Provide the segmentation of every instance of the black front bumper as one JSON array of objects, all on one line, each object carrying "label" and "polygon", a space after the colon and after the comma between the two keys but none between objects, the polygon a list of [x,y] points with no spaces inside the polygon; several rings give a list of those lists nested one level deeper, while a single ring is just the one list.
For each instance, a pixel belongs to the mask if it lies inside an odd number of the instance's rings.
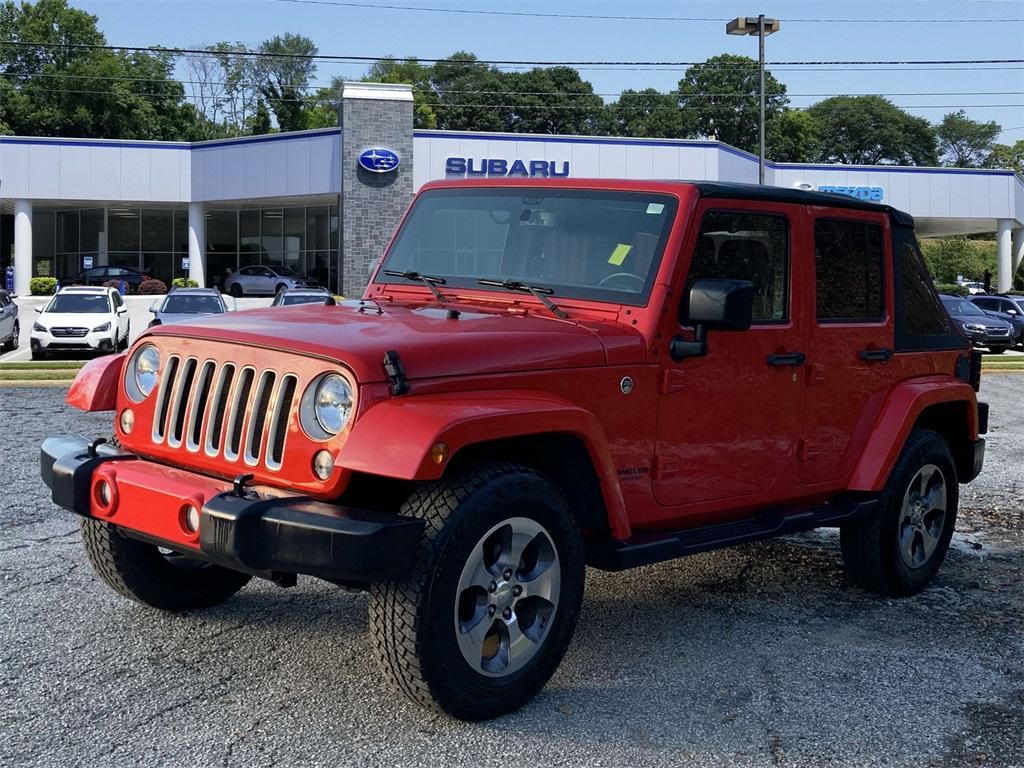
[{"label": "black front bumper", "polygon": [[[367,582],[400,578],[415,558],[424,527],[424,520],[385,513],[327,504],[302,496],[262,496],[248,489],[243,496],[231,491],[212,497],[201,510],[199,544],[201,556],[214,563],[245,572],[274,577],[279,574],[307,574],[332,581]],[[92,517],[90,494],[92,474],[102,463],[133,460],[137,458],[106,444],[94,445],[76,434],[47,438],[40,448],[41,477],[51,491],[54,504],[85,517]],[[128,535],[195,555],[196,551],[183,549],[179,543],[156,539],[145,532],[121,528]]]}]

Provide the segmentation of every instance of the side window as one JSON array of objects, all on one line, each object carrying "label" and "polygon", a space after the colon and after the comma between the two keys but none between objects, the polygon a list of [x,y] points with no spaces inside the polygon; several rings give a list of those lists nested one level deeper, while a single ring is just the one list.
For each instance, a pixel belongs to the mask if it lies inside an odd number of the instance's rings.
[{"label": "side window", "polygon": [[708,211],[704,216],[684,291],[681,320],[689,313],[687,305],[690,288],[698,280],[704,278],[735,279],[750,281],[754,287],[753,321],[763,323],[785,321],[789,316],[789,269],[790,262],[787,219],[781,215],[723,211]]},{"label": "side window", "polygon": [[818,219],[815,223],[815,251],[817,318],[821,321],[878,321],[884,319],[884,295],[882,229],[879,225],[861,221]]},{"label": "side window", "polygon": [[998,309],[993,300],[989,299],[974,299],[973,302],[980,307],[987,310],[991,310]]},{"label": "side window", "polygon": [[900,251],[900,261],[902,313],[902,323],[908,333],[915,336],[945,334],[948,330],[947,315],[933,289],[930,277],[922,257],[916,249],[907,243]]}]

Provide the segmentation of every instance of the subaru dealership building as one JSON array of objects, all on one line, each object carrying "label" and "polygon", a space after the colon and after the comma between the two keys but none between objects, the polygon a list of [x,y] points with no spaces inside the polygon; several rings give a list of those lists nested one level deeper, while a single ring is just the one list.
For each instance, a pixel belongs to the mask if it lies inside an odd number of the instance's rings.
[{"label": "subaru dealership building", "polygon": [[[709,180],[757,183],[758,158],[717,141],[608,138],[413,130],[411,91],[408,86],[351,83],[344,86],[339,128],[193,143],[0,136],[0,270],[13,266],[15,293],[26,294],[31,276],[52,276],[65,281],[88,267],[126,266],[165,280],[189,276],[203,285],[221,285],[229,272],[251,264],[283,265],[314,277],[338,293],[360,295],[372,263],[381,253],[414,191],[430,180],[450,178],[543,177]],[[889,204],[914,215],[920,236],[995,232],[997,240],[999,289],[1006,290],[1024,252],[1024,182],[1009,170],[767,163],[765,181],[770,185],[836,192]]]}]

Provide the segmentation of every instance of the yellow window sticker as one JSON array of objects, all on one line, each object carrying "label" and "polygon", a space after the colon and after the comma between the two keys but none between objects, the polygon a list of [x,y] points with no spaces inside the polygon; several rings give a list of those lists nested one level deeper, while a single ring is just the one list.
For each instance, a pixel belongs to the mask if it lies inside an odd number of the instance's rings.
[{"label": "yellow window sticker", "polygon": [[608,263],[615,266],[621,266],[632,248],[632,245],[622,244],[621,243],[616,246],[608,260]]}]

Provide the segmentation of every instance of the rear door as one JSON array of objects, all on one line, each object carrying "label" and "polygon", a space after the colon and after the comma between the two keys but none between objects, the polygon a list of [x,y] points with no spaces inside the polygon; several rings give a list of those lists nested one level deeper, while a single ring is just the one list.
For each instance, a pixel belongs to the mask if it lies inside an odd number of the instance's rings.
[{"label": "rear door", "polygon": [[807,390],[799,455],[801,480],[808,485],[838,482],[856,444],[855,429],[871,424],[870,410],[880,407],[881,399],[894,377],[892,358],[894,345],[891,238],[888,215],[876,212],[810,207],[810,231],[814,245],[814,313],[808,357]]},{"label": "rear door", "polygon": [[[804,391],[801,374],[806,350],[807,299],[794,294],[794,286],[806,285],[805,260],[798,256],[807,248],[801,226],[803,207],[764,201],[728,201],[715,199],[703,202],[697,213],[698,231],[687,240],[690,253],[688,273],[677,296],[686,297],[692,284],[699,278],[732,278],[752,281],[755,291],[753,325],[748,331],[711,331],[706,356],[664,361],[657,430],[654,490],[658,503],[664,506],[699,505],[692,512],[698,515],[715,508],[757,504],[788,494],[798,483],[795,460]],[[679,323],[674,306],[666,337],[692,335],[692,330]]]}]

